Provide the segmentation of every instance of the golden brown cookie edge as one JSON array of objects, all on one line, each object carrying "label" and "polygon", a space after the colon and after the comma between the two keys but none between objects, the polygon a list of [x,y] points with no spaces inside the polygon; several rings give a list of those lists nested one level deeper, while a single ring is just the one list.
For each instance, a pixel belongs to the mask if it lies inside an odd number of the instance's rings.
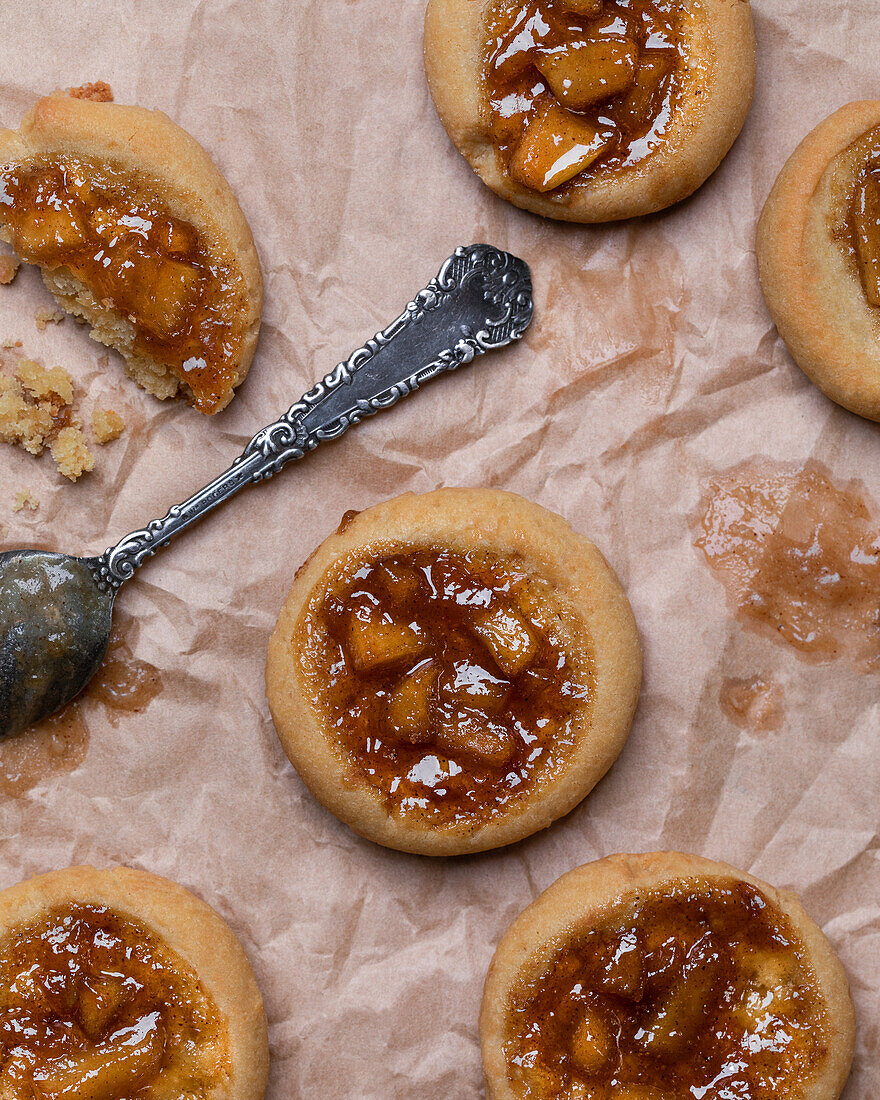
[{"label": "golden brown cookie edge", "polygon": [[[613,764],[626,740],[635,710],[641,679],[641,650],[633,613],[618,579],[595,545],[573,531],[563,518],[515,494],[498,490],[446,488],[423,494],[408,493],[376,505],[356,515],[344,530],[328,537],[298,571],[270,639],[266,671],[267,699],[282,747],[306,785],[322,805],[361,836],[394,849],[437,857],[482,851],[512,843],[545,828],[579,804]],[[338,752],[330,745],[321,720],[309,700],[291,657],[297,625],[315,586],[338,558],[358,548],[421,539],[455,547],[481,545],[486,549],[517,550],[567,592],[582,615],[593,644],[596,692],[591,712],[592,725],[558,781],[522,811],[479,826],[456,830],[418,828],[390,818],[377,792],[343,781],[347,770]]]},{"label": "golden brown cookie edge", "polygon": [[555,938],[576,926],[600,919],[609,905],[632,890],[652,890],[681,878],[733,879],[743,881],[762,891],[789,919],[802,942],[826,1004],[829,1023],[830,1052],[820,1075],[812,1081],[801,1100],[837,1100],[849,1076],[855,1043],[855,1016],[849,985],[843,966],[826,936],[806,912],[796,894],[773,887],[759,879],[728,864],[677,851],[611,855],[569,871],[548,887],[513,920],[499,941],[484,983],[479,1029],[487,1100],[519,1100],[509,1084],[503,1049],[508,998],[526,964],[549,954]]}]

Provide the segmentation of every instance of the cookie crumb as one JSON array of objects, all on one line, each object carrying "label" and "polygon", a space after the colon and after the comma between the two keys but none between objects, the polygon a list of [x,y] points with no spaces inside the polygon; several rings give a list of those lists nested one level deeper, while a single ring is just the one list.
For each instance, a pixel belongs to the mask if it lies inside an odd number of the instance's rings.
[{"label": "cookie crumb", "polygon": [[103,81],[98,81],[85,84],[84,85],[67,89],[67,94],[72,98],[88,100],[95,102],[112,102],[114,97],[110,85]]},{"label": "cookie crumb", "polygon": [[70,426],[62,429],[50,446],[50,452],[60,473],[71,481],[75,481],[84,473],[89,472],[94,468],[95,458],[89,449],[84,435],[78,427]]},{"label": "cookie crumb", "polygon": [[125,423],[122,417],[112,409],[104,410],[96,409],[92,412],[91,425],[95,440],[100,445],[104,445],[115,440],[121,435],[125,427]]},{"label": "cookie crumb", "polygon": [[60,310],[51,310],[42,308],[35,311],[34,316],[35,322],[38,329],[43,332],[50,323],[61,323],[65,318],[66,314]]},{"label": "cookie crumb", "polygon": [[39,508],[39,501],[28,488],[23,490],[19,490],[16,494],[12,510],[15,514],[21,511],[26,507],[34,511]]},{"label": "cookie crumb", "polygon": [[62,407],[71,405],[73,401],[73,382],[69,373],[61,367],[46,368],[34,360],[24,359],[19,363],[15,373],[16,377],[31,396],[38,401],[45,401]]},{"label": "cookie crumb", "polygon": [[26,400],[21,386],[17,381],[4,376],[0,389],[0,441],[21,446],[26,451],[33,455],[41,454],[48,439],[55,427],[54,408],[40,403],[35,404]]},{"label": "cookie crumb", "polygon": [[[75,407],[75,388],[70,374],[61,366],[46,368],[35,360],[18,356],[7,356],[1,361],[7,372],[0,371],[0,441],[18,446],[38,457],[46,448],[50,451],[60,474],[72,481],[95,468],[95,459],[83,431],[83,425]],[[98,443],[103,444],[119,437],[125,426],[122,417],[111,409],[97,410],[92,413],[92,426]],[[14,372],[8,372],[14,362]]]},{"label": "cookie crumb", "polygon": [[13,255],[4,253],[0,257],[0,285],[8,285],[12,283],[20,267],[20,260]]}]

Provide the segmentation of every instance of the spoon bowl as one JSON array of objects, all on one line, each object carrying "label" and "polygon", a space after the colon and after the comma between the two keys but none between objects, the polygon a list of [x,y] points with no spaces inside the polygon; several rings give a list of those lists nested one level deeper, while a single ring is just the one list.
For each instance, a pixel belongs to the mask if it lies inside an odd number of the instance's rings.
[{"label": "spoon bowl", "polygon": [[0,738],[13,735],[55,712],[81,691],[100,665],[109,641],[115,590],[98,587],[95,570],[96,560],[34,550],[16,550],[0,554]]}]

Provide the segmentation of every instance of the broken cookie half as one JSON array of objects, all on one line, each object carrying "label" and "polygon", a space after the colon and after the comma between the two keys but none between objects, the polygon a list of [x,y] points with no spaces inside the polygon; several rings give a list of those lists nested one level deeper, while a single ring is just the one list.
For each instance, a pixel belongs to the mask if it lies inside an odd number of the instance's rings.
[{"label": "broken cookie half", "polygon": [[17,131],[0,130],[0,238],[10,243],[22,260],[39,266],[46,285],[63,308],[92,325],[92,338],[119,351],[133,380],[161,400],[183,393],[199,411],[211,415],[225,407],[248,372],[257,342],[262,306],[262,276],[251,232],[233,193],[202,147],[162,112],[85,97],[79,89],[75,94],[55,93],[38,101]]}]

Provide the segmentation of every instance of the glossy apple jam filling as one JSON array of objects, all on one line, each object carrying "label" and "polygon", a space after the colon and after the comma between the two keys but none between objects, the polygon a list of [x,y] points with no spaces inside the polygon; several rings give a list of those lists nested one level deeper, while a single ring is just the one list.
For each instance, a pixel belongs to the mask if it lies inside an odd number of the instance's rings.
[{"label": "glossy apple jam filling", "polygon": [[641,161],[663,142],[678,98],[687,59],[682,27],[686,15],[679,0],[498,0],[487,17],[484,65],[486,118],[504,170],[513,180],[536,192],[554,192],[579,178],[604,171],[613,172]]},{"label": "glossy apple jam filling", "polygon": [[205,1100],[230,1079],[231,1069],[226,1022],[190,967],[144,925],[101,906],[73,905],[56,908],[7,934],[0,944],[0,1096],[5,1100]]},{"label": "glossy apple jam filling", "polygon": [[328,732],[349,765],[352,780],[378,790],[389,812],[443,827],[484,821],[503,811],[563,770],[580,736],[592,696],[592,657],[584,628],[549,585],[517,558],[503,558],[481,551],[400,547],[378,556],[354,556],[338,564],[312,596],[303,619],[298,661],[325,717]]},{"label": "glossy apple jam filling", "polygon": [[606,921],[565,939],[538,973],[523,976],[508,1005],[505,1051],[509,1078],[516,1096],[528,1100],[621,1100],[772,1100],[800,1094],[799,1086],[812,1078],[826,1054],[826,1009],[799,938],[785,915],[759,891],[747,883],[689,879],[655,892],[645,892],[611,910]]},{"label": "glossy apple jam filling", "polygon": [[221,261],[191,224],[172,217],[146,181],[105,163],[62,157],[34,160],[0,170],[0,222],[10,232],[12,246],[23,259],[50,271],[67,270],[90,290],[98,302],[123,315],[135,329],[135,349],[163,363],[191,390],[195,405],[203,412],[212,412],[237,377],[237,362],[242,340],[241,324],[236,318],[245,307],[243,278],[230,262]]}]

